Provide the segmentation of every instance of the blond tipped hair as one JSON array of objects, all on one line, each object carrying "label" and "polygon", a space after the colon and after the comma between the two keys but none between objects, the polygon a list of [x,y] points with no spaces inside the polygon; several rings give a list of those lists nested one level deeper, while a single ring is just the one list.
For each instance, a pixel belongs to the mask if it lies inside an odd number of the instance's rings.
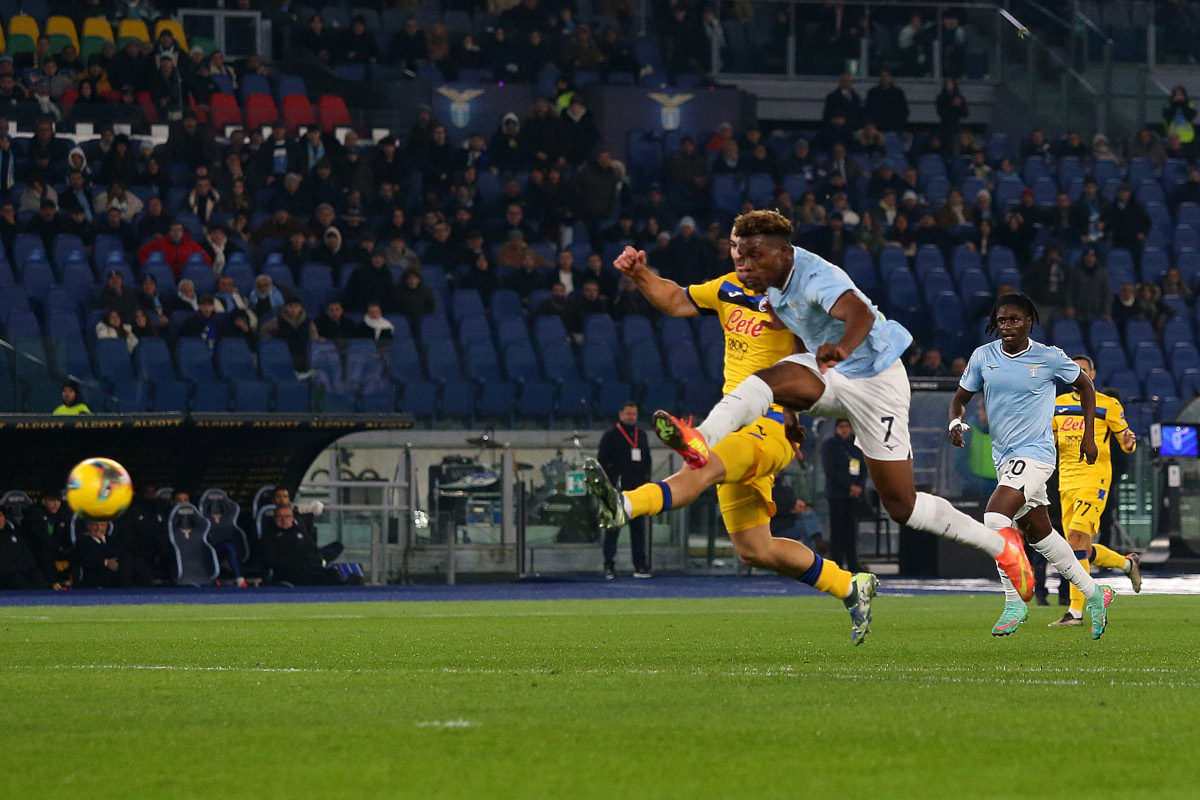
[{"label": "blond tipped hair", "polygon": [[790,242],[794,233],[792,222],[778,212],[771,210],[756,210],[742,214],[735,219],[732,230],[732,235],[737,237],[765,236],[782,238]]}]

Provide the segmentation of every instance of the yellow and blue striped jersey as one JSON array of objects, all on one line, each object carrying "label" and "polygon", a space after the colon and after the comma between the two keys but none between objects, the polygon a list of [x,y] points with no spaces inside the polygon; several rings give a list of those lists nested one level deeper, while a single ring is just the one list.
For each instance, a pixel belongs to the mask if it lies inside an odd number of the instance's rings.
[{"label": "yellow and blue striped jersey", "polygon": [[764,296],[754,295],[741,282],[733,272],[705,283],[690,285],[684,289],[691,301],[701,312],[717,315],[723,328],[724,340],[724,393],[730,392],[746,378],[758,371],[771,366],[794,352],[794,336],[786,329],[778,330],[768,327],[771,317]]},{"label": "yellow and blue striped jersey", "polygon": [[1129,429],[1122,406],[1118,400],[1104,393],[1096,392],[1096,416],[1094,428],[1098,453],[1096,464],[1090,465],[1079,459],[1084,423],[1079,393],[1065,393],[1056,397],[1052,425],[1058,450],[1058,461],[1060,490],[1081,489],[1099,489],[1103,498],[1112,483],[1111,444],[1114,437],[1121,448],[1131,453],[1137,445],[1126,449],[1119,435]]}]

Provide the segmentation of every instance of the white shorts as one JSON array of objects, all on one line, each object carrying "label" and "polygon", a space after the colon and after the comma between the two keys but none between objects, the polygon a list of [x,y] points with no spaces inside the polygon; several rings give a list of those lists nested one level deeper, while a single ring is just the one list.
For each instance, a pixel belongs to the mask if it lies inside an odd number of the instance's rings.
[{"label": "white shorts", "polygon": [[825,384],[825,392],[805,413],[831,418],[847,418],[854,428],[855,442],[867,458],[879,461],[902,461],[912,458],[909,424],[911,390],[907,374],[899,360],[878,375],[867,378],[849,378],[831,368],[822,374],[812,353],[794,354],[780,361],[800,364],[812,370]]},{"label": "white shorts", "polygon": [[997,469],[998,485],[1015,489],[1023,493],[1025,500],[1024,506],[1014,515],[1014,519],[1019,519],[1033,509],[1050,505],[1046,485],[1056,468],[1054,465],[1022,457],[1013,457],[1001,464]]}]

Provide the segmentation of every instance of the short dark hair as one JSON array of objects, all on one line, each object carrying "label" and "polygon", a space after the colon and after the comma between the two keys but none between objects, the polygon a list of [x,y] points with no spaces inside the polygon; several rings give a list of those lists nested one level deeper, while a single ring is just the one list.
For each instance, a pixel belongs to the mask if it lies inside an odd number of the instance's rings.
[{"label": "short dark hair", "polygon": [[1085,361],[1088,365],[1088,370],[1095,370],[1095,364],[1092,358],[1085,354],[1079,354],[1070,357],[1074,361]]},{"label": "short dark hair", "polygon": [[746,237],[759,235],[784,238],[790,242],[794,232],[793,223],[777,211],[767,210],[757,210],[742,214],[735,219],[732,229],[733,236]]},{"label": "short dark hair", "polygon": [[1027,316],[1031,317],[1035,324],[1040,323],[1040,318],[1035,304],[1029,296],[1021,292],[1008,292],[997,297],[988,318],[988,323],[985,329],[985,333],[994,334],[998,331],[997,320],[998,310],[1005,305],[1015,305],[1022,309]]}]

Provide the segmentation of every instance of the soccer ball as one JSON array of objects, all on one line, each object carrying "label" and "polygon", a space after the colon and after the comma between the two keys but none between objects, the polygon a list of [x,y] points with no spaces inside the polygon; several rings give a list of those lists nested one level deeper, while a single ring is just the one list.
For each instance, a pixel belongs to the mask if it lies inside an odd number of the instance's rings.
[{"label": "soccer ball", "polygon": [[85,459],[73,468],[68,477],[66,498],[69,506],[82,518],[94,521],[108,521],[118,518],[128,509],[133,497],[132,479],[126,469],[114,460],[99,457]]}]

